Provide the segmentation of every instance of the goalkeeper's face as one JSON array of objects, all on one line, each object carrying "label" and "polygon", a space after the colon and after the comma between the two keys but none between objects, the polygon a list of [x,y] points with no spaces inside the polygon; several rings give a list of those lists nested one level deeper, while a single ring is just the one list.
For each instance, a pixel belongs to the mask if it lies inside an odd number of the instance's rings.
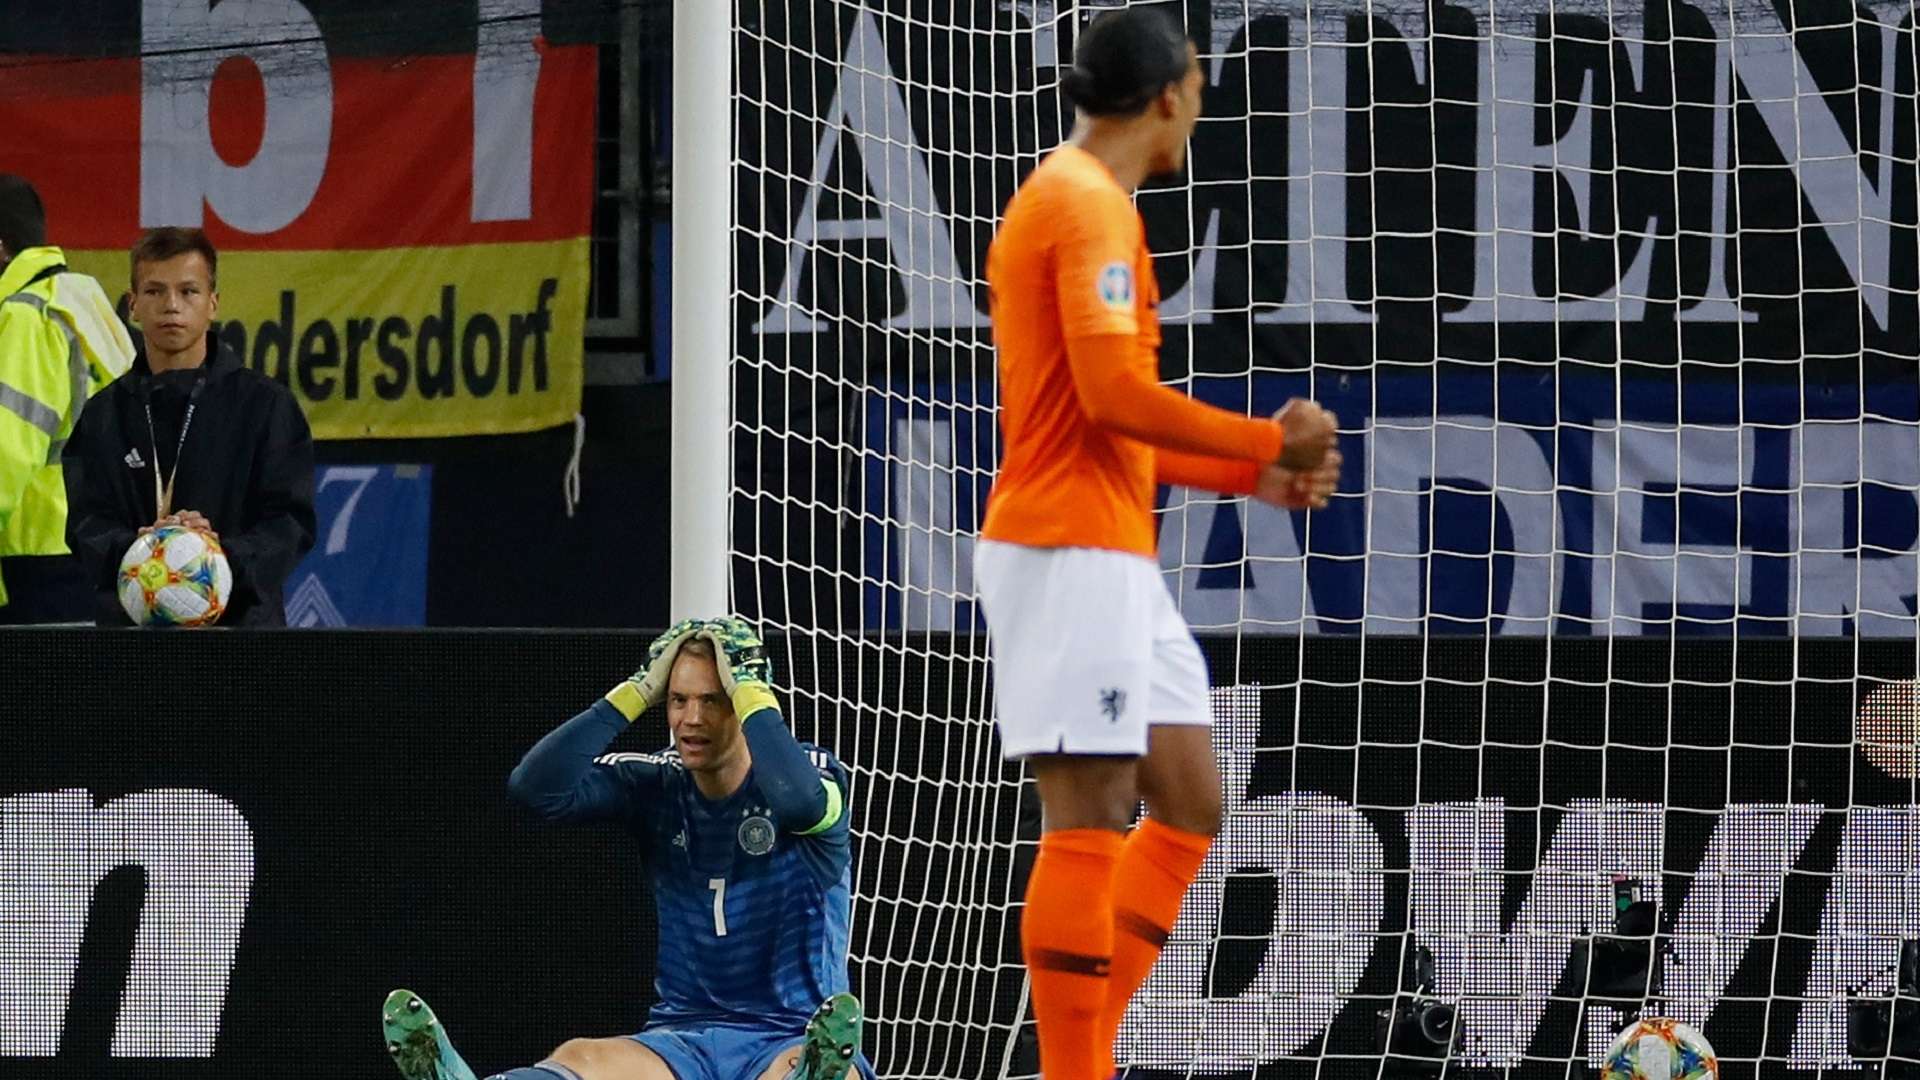
[{"label": "goalkeeper's face", "polygon": [[740,722],[722,685],[711,653],[704,650],[682,650],[670,671],[667,698],[668,721],[675,748],[687,768],[694,771],[724,770],[746,751]]}]

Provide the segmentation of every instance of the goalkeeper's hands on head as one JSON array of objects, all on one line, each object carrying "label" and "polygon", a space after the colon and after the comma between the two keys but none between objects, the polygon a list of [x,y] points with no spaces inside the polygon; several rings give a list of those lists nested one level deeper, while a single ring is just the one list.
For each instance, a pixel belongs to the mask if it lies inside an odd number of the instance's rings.
[{"label": "goalkeeper's hands on head", "polygon": [[772,664],[754,626],[736,615],[709,620],[697,635],[712,645],[720,684],[729,696],[751,754],[757,785],[773,818],[785,830],[804,835],[824,832],[842,820],[846,809],[840,784],[821,775],[782,717],[772,686]]},{"label": "goalkeeper's hands on head", "polygon": [[772,666],[764,645],[753,626],[742,618],[732,615],[707,621],[695,634],[714,646],[717,673],[723,688],[728,694],[737,717],[743,722],[756,712],[771,708],[778,714],[779,706],[772,688]]},{"label": "goalkeeper's hands on head", "polygon": [[604,696],[630,723],[654,704],[664,700],[670,672],[682,644],[696,635],[707,624],[703,619],[685,619],[671,627],[650,644],[645,664]]}]

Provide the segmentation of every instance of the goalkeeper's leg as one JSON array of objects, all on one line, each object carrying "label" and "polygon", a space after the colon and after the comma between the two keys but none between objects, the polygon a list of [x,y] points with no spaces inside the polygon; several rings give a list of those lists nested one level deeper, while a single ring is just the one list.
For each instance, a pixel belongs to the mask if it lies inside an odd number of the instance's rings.
[{"label": "goalkeeper's leg", "polygon": [[[454,1049],[435,1013],[419,996],[403,989],[391,992],[382,1010],[383,1030],[388,1050],[405,1080],[475,1080],[475,1074]],[[537,1064],[494,1074],[487,1080],[677,1080],[673,1071],[650,1049],[628,1038],[572,1040],[562,1045],[551,1057]]]},{"label": "goalkeeper's leg", "polygon": [[854,1071],[860,1048],[863,1017],[859,1002],[851,993],[841,993],[831,997],[822,1003],[807,1025],[803,1041],[782,1054],[760,1074],[760,1080],[838,1080],[856,1075]]},{"label": "goalkeeper's leg", "polygon": [[475,1075],[455,1050],[433,1010],[418,996],[405,989],[396,989],[387,997],[382,1010],[383,1033],[387,1050],[405,1080],[475,1080]]}]

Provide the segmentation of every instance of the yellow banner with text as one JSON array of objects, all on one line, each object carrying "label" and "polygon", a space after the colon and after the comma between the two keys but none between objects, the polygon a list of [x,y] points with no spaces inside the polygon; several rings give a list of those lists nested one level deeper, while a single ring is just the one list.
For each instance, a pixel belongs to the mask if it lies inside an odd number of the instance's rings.
[{"label": "yellow banner with text", "polygon": [[[401,438],[526,432],[568,422],[580,401],[589,239],[579,237],[552,241],[360,250],[223,252],[219,262],[217,332],[245,364],[286,384],[301,402],[317,439]],[[70,266],[99,278],[111,295],[125,290],[129,269],[126,251],[67,251]]]}]

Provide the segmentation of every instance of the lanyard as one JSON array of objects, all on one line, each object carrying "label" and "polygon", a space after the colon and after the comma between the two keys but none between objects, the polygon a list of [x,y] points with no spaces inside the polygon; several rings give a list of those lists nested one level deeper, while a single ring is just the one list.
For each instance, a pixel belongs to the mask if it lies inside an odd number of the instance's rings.
[{"label": "lanyard", "polygon": [[185,443],[197,405],[197,399],[202,383],[197,380],[189,398],[176,448],[175,460],[162,487],[156,430],[154,426],[150,402],[144,405],[145,413],[154,455],[153,475],[156,503],[156,519],[170,515],[175,482],[183,453]]}]

